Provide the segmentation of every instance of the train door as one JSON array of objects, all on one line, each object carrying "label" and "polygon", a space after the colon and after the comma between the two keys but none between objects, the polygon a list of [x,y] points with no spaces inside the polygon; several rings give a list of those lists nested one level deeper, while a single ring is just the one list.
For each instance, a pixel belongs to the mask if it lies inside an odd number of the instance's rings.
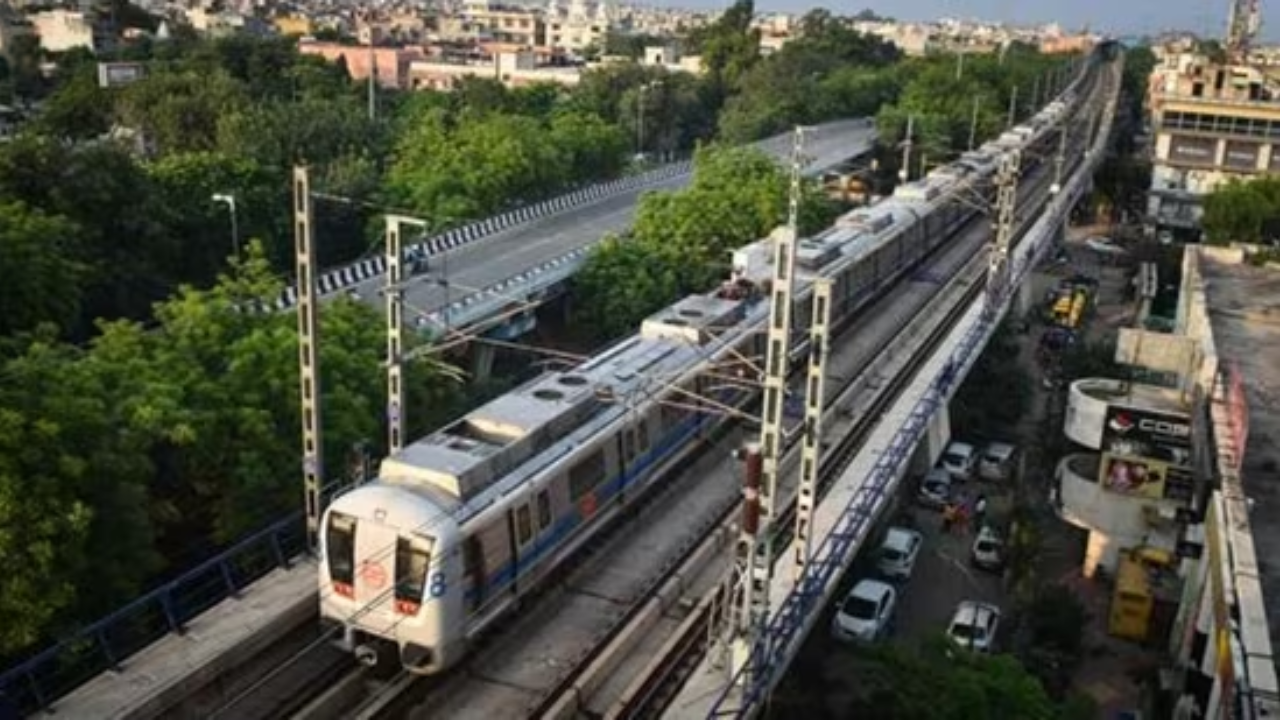
[{"label": "train door", "polygon": [[468,606],[468,613],[473,614],[483,606],[486,599],[487,590],[485,554],[483,541],[478,534],[470,534],[463,543],[464,583],[464,591]]},{"label": "train door", "polygon": [[520,593],[526,583],[526,578],[531,579],[535,569],[536,559],[533,554],[535,548],[532,513],[529,502],[522,502],[509,512],[509,521],[511,529],[513,563],[515,567],[514,592]]},{"label": "train door", "polygon": [[395,563],[399,537],[397,529],[368,518],[362,518],[355,529],[355,553],[356,565],[354,577],[355,601],[362,611],[355,615],[356,622],[365,627],[394,635],[394,627],[397,622],[394,599],[394,587],[396,575]]}]

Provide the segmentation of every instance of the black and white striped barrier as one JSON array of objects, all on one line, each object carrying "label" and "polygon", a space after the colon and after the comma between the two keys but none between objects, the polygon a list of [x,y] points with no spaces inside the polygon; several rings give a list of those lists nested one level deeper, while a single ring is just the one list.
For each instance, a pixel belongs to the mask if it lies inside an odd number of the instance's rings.
[{"label": "black and white striped barrier", "polygon": [[524,301],[531,293],[564,279],[563,275],[572,273],[591,250],[591,245],[577,249],[528,269],[518,274],[463,297],[432,313],[418,316],[414,322],[418,328],[424,329],[449,327],[453,328],[464,327],[492,313],[491,306]]},{"label": "black and white striped barrier", "polygon": [[[416,253],[421,257],[429,257],[470,244],[514,226],[534,221],[591,202],[690,173],[692,169],[692,160],[684,160],[659,167],[648,172],[594,185],[452,229],[407,247],[408,255]],[[359,261],[351,265],[324,273],[317,280],[317,288],[322,297],[385,273],[385,257],[379,256]],[[296,288],[291,286],[282,291],[272,304],[278,310],[285,310],[296,304]]]}]

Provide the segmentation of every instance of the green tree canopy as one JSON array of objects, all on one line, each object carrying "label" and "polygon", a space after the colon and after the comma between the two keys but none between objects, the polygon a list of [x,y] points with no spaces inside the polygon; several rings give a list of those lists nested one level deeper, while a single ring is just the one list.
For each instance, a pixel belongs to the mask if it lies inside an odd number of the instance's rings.
[{"label": "green tree canopy", "polygon": [[1227,244],[1232,242],[1259,243],[1273,242],[1280,239],[1280,233],[1273,227],[1280,219],[1280,178],[1262,177],[1248,181],[1234,179],[1216,189],[1205,197],[1202,225],[1207,241],[1214,244]]}]

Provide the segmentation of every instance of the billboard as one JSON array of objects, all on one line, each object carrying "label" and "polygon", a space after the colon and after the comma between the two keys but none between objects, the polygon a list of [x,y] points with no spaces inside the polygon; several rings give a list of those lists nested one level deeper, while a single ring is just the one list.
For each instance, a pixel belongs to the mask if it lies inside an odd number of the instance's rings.
[{"label": "billboard", "polygon": [[1236,141],[1228,141],[1226,144],[1223,165],[1229,168],[1244,170],[1256,170],[1261,147],[1260,143]]},{"label": "billboard", "polygon": [[[1104,420],[1103,435],[1100,449],[1102,453],[1134,462],[1152,461],[1157,464],[1150,467],[1159,475],[1160,494],[1152,495],[1147,491],[1142,492],[1142,496],[1184,501],[1189,501],[1195,492],[1191,470],[1191,425],[1188,415],[1112,405],[1108,406]],[[1102,475],[1106,475],[1105,461]]]},{"label": "billboard", "polygon": [[1181,135],[1173,135],[1170,140],[1168,161],[1180,163],[1211,166],[1216,163],[1217,140],[1212,138],[1193,137]]},{"label": "billboard", "polygon": [[145,77],[145,65],[138,62],[98,62],[98,81],[101,88],[119,87],[136,81]]},{"label": "billboard", "polygon": [[1164,498],[1165,493],[1165,485],[1168,474],[1168,465],[1157,460],[1119,456],[1107,453],[1102,456],[1099,481],[1102,486],[1110,491],[1132,496],[1156,499]]}]

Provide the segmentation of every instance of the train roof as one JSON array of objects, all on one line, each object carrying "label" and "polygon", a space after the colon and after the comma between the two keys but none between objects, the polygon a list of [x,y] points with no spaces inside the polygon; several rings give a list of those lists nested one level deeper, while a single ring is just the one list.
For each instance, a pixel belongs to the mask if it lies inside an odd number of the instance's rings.
[{"label": "train roof", "polygon": [[470,412],[461,419],[421,439],[383,461],[379,478],[387,483],[428,486],[464,502],[473,499],[549,449],[567,443],[560,454],[572,448],[570,437],[608,411],[624,412],[617,398],[632,396],[657,378],[666,378],[697,360],[699,351],[690,343],[636,336],[569,370],[546,374]]}]

